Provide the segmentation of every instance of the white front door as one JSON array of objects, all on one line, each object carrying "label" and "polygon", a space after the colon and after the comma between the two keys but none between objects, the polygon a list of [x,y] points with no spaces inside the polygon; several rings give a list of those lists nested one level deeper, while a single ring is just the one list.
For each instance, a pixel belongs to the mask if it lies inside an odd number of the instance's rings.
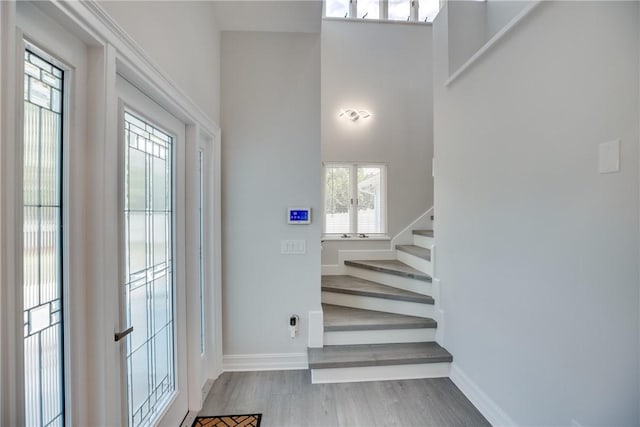
[{"label": "white front door", "polygon": [[123,400],[124,425],[133,426],[156,424],[178,426],[188,412],[187,369],[185,251],[185,214],[184,175],[185,125],[119,76],[117,86],[119,96],[120,174],[120,257],[121,333],[115,337],[122,342]]}]

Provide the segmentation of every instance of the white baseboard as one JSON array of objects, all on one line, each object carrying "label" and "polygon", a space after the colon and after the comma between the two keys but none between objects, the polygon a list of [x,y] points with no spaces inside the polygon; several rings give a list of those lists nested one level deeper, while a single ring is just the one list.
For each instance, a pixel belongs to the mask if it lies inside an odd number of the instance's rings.
[{"label": "white baseboard", "polygon": [[180,425],[180,427],[191,427],[193,424],[198,414],[198,411],[189,411],[185,417]]},{"label": "white baseboard", "polygon": [[475,383],[460,369],[454,361],[451,367],[450,378],[453,382],[480,412],[489,422],[493,427],[504,426],[517,426],[517,424]]},{"label": "white baseboard", "polygon": [[434,318],[437,322],[437,327],[435,335],[435,341],[444,348],[445,326],[445,322],[444,311],[436,308],[436,317]]},{"label": "white baseboard", "polygon": [[203,386],[201,391],[202,395],[202,402],[203,404],[212,388],[215,381],[214,379],[208,379]]},{"label": "white baseboard", "polygon": [[286,353],[284,354],[250,354],[228,355],[223,355],[223,367],[225,372],[242,371],[258,371],[281,370],[293,370],[308,369],[308,358],[307,353]]},{"label": "white baseboard", "polygon": [[446,328],[444,311],[441,304],[441,283],[440,279],[434,277],[432,282],[433,288],[433,297],[435,301],[435,307],[436,317],[434,318],[438,323],[438,328],[437,326],[435,341],[439,344],[444,347],[445,334]]}]

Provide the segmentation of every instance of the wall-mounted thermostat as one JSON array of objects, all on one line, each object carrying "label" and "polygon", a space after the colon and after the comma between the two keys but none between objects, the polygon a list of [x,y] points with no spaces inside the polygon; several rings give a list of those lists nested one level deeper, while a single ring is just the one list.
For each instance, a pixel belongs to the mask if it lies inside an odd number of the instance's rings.
[{"label": "wall-mounted thermostat", "polygon": [[296,207],[294,208],[288,208],[288,214],[287,216],[288,220],[288,224],[311,224],[311,207]]}]

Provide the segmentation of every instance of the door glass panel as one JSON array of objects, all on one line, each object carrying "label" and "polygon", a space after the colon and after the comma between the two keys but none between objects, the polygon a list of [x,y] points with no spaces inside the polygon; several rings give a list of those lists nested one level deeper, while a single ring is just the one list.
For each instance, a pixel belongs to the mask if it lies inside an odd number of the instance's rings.
[{"label": "door glass panel", "polygon": [[129,211],[126,220],[128,228],[127,232],[128,248],[128,275],[130,273],[132,281],[134,275],[138,276],[144,273],[146,265],[146,216],[145,212],[133,211]]},{"label": "door glass panel", "polygon": [[175,389],[173,291],[172,237],[171,226],[173,222],[172,199],[172,138],[160,129],[129,112],[124,112],[125,142],[125,185],[124,198],[125,250],[126,270],[124,287],[126,323],[135,329],[127,338],[126,358],[129,413],[129,426],[148,425],[165,407]]},{"label": "door glass panel", "polygon": [[351,168],[348,166],[327,166],[325,169],[325,233],[350,233],[350,215],[351,201],[350,188],[351,184],[350,175]]},{"label": "door glass panel", "polygon": [[384,232],[383,228],[382,207],[382,167],[358,167],[358,181],[357,185],[358,197],[357,221],[358,233],[380,233]]},{"label": "door glass panel", "polygon": [[27,426],[64,426],[62,297],[62,198],[61,185],[62,163],[62,106],[63,72],[46,60],[25,49],[24,99],[23,206],[23,288],[24,332],[25,422]]}]

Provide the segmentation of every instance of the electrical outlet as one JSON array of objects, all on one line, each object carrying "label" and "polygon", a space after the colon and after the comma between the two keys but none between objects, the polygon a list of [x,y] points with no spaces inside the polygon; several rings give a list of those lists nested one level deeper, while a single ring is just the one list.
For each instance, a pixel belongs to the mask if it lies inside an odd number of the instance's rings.
[{"label": "electrical outlet", "polygon": [[290,338],[294,339],[298,333],[299,329],[300,319],[298,315],[296,314],[292,314],[289,319],[289,328]]}]

